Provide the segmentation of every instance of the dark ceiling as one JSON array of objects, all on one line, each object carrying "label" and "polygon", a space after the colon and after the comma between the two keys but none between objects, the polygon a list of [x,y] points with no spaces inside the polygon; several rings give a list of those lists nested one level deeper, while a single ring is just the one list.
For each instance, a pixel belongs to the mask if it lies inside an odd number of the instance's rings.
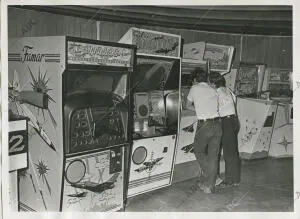
[{"label": "dark ceiling", "polygon": [[13,6],[15,7],[46,12],[97,20],[153,26],[159,26],[182,29],[189,29],[205,31],[222,32],[243,34],[276,35],[292,36],[293,18],[293,10],[292,6],[282,5],[272,5],[248,6],[244,5],[236,6],[235,5],[229,6],[160,6],[133,5],[131,6],[78,6],[74,5],[70,6],[55,5],[45,6],[28,5],[24,6]]}]

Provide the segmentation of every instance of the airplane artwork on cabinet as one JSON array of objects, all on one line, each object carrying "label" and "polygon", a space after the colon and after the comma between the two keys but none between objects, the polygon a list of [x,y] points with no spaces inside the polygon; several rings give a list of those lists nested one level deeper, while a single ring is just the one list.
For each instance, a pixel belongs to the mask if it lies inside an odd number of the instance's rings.
[{"label": "airplane artwork on cabinet", "polygon": [[277,104],[272,101],[263,100],[257,99],[237,98],[238,107],[238,114],[241,126],[238,136],[239,150],[241,158],[246,159],[254,159],[267,157],[269,152],[271,139],[273,132],[275,117],[277,109]]},{"label": "airplane artwork on cabinet", "polygon": [[9,42],[9,52],[8,57],[9,65],[9,110],[11,114],[24,116],[28,118],[28,167],[18,172],[18,211],[75,211],[79,212],[100,211],[115,211],[122,210],[126,201],[127,185],[128,153],[130,145],[130,138],[128,130],[130,118],[130,87],[129,78],[134,69],[135,51],[135,46],[79,38],[60,36],[62,37],[28,37],[13,39]]},{"label": "airplane artwork on cabinet", "polygon": [[293,104],[289,102],[284,102],[286,103],[279,102],[278,105],[277,111],[274,124],[274,129],[273,134],[271,140],[270,148],[269,152],[269,156],[279,158],[288,157],[292,157],[293,155]]},{"label": "airplane artwork on cabinet", "polygon": [[137,60],[136,69],[132,78],[134,102],[133,129],[133,143],[131,157],[128,196],[130,197],[167,186],[171,184],[172,178],[179,120],[180,100],[179,94],[180,86],[180,69],[181,61],[180,57],[181,49],[181,36],[177,35],[148,30],[135,28],[130,28],[118,42],[129,44],[133,44],[137,46]]}]

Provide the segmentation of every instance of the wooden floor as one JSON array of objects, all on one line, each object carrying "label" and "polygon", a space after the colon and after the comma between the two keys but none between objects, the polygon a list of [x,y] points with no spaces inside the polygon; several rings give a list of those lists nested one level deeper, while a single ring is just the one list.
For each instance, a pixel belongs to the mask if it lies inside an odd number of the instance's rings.
[{"label": "wooden floor", "polygon": [[284,212],[293,211],[293,158],[286,158],[284,159],[266,159],[243,162],[242,169],[242,181],[240,187],[236,188],[232,188],[218,189],[215,194],[206,194],[196,187],[197,178],[174,184],[172,186],[149,193],[140,195],[129,199],[125,211],[130,212],[147,212],[151,211],[162,212],[217,212],[221,211],[246,212],[260,211],[263,212]]}]

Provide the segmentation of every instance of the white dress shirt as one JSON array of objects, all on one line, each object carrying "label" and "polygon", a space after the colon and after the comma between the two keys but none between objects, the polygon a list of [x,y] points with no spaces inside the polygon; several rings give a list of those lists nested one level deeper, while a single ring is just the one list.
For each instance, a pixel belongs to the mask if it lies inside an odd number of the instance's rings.
[{"label": "white dress shirt", "polygon": [[189,101],[194,103],[194,105],[197,117],[200,120],[208,119],[218,117],[220,116],[218,110],[218,95],[217,91],[204,82],[202,82],[192,86],[187,97]]},{"label": "white dress shirt", "polygon": [[236,111],[235,108],[236,97],[235,96],[228,88],[224,87],[221,87],[217,89],[217,91],[219,98],[219,112],[221,117],[232,115],[234,115]]}]

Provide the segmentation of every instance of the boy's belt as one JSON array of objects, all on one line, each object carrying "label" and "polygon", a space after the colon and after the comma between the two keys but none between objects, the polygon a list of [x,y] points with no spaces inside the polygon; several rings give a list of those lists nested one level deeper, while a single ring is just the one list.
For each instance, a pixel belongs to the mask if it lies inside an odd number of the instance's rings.
[{"label": "boy's belt", "polygon": [[233,115],[229,115],[221,117],[223,119],[227,118],[231,118],[235,117],[235,114],[231,114]]},{"label": "boy's belt", "polygon": [[220,117],[215,117],[215,118],[201,119],[197,120],[200,122],[213,121],[219,121],[220,119]]}]

